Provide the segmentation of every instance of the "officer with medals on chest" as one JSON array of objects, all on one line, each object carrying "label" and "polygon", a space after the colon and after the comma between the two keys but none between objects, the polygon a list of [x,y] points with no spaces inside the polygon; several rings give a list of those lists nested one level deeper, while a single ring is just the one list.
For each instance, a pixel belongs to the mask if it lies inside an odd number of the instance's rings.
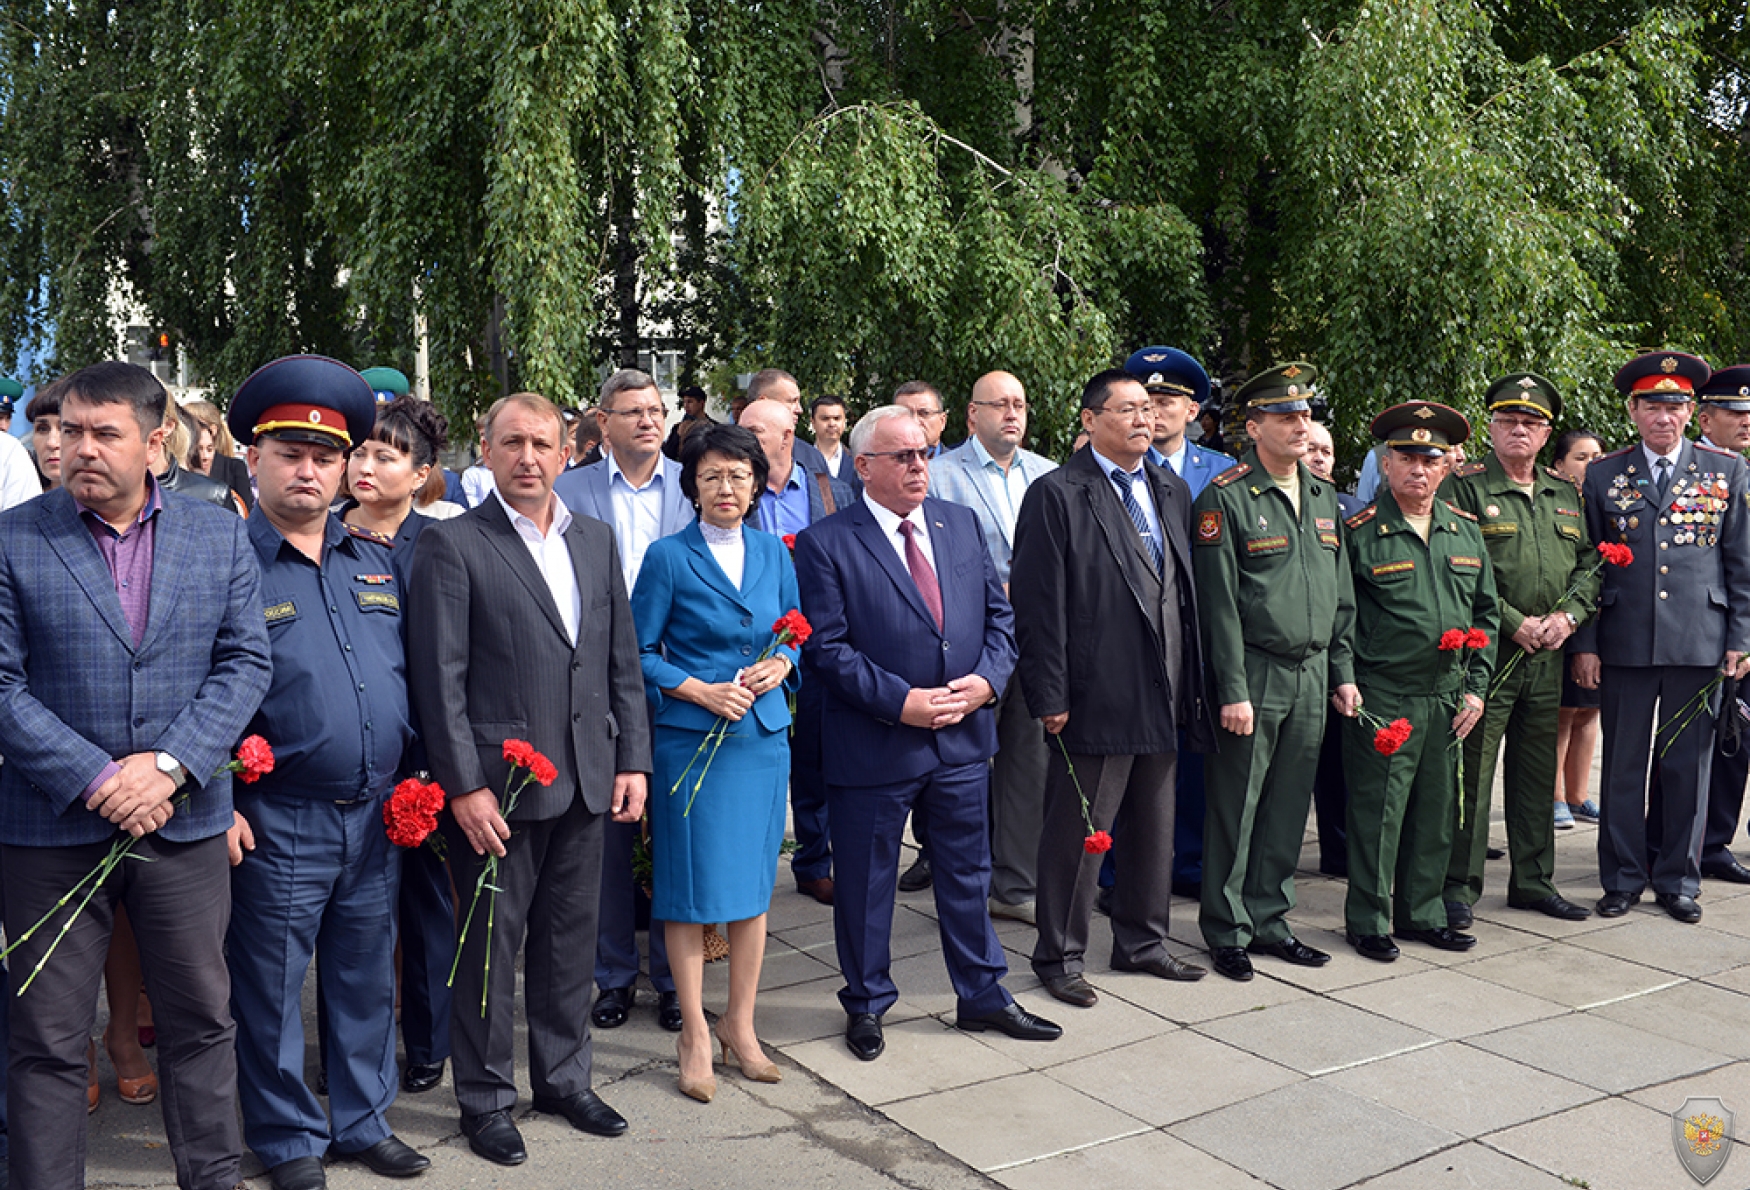
[{"label": "officer with medals on chest", "polygon": [[1358,699],[1348,641],[1354,613],[1352,582],[1338,527],[1339,507],[1334,486],[1314,476],[1302,462],[1310,440],[1313,368],[1293,362],[1255,376],[1236,394],[1253,447],[1239,463],[1215,477],[1195,502],[1193,564],[1204,640],[1220,716],[1219,750],[1207,758],[1200,926],[1218,973],[1241,982],[1254,977],[1250,953],[1268,954],[1298,966],[1322,966],[1330,956],[1295,939],[1285,917],[1295,903],[1293,875],[1302,842],[1330,697],[1342,714],[1353,715]]},{"label": "officer with medals on chest", "polygon": [[[1477,939],[1450,928],[1442,896],[1457,815],[1454,738],[1464,739],[1482,720],[1497,624],[1496,593],[1490,561],[1475,519],[1435,497],[1448,469],[1447,452],[1469,438],[1469,425],[1455,409],[1417,400],[1387,409],[1374,420],[1371,432],[1386,445],[1380,464],[1384,484],[1375,502],[1346,521],[1356,604],[1353,644],[1356,678],[1366,715],[1346,725],[1344,758],[1350,793],[1347,817],[1349,881],[1344,917],[1349,943],[1365,958],[1391,962],[1399,953],[1389,934],[1450,951],[1469,950]],[[1409,725],[1408,737],[1394,736],[1380,725],[1402,719]]]},{"label": "officer with medals on chest", "polygon": [[[385,1114],[397,1091],[393,949],[400,857],[384,831],[383,806],[413,734],[407,685],[401,592],[386,544],[375,533],[353,532],[330,510],[345,470],[347,451],[366,439],[376,416],[371,386],[350,367],[320,356],[294,356],[274,361],[255,372],[236,393],[228,414],[229,429],[246,446],[258,483],[258,507],[247,526],[262,571],[262,600],[273,657],[273,684],[248,728],[275,748],[275,769],[236,793],[237,823],[232,832],[233,906],[227,939],[245,1140],[267,1166],[275,1190],[322,1190],[324,1156],[355,1159],[382,1176],[409,1176],[428,1168],[429,1161],[393,1135]],[[328,1111],[303,1081],[305,1043],[299,993],[315,956],[328,1019],[325,1060],[329,1092]]]},{"label": "officer with medals on chest", "polygon": [[1578,494],[1570,481],[1536,464],[1562,403],[1552,383],[1535,373],[1521,372],[1496,380],[1486,392],[1492,450],[1484,459],[1459,467],[1442,492],[1454,505],[1477,519],[1493,568],[1499,603],[1500,639],[1496,655],[1497,687],[1488,698],[1482,725],[1465,740],[1463,808],[1455,833],[1444,895],[1449,926],[1467,929],[1483,887],[1490,818],[1489,801],[1502,740],[1507,741],[1503,795],[1510,864],[1507,904],[1565,920],[1583,920],[1590,911],[1561,897],[1553,885],[1555,827],[1548,803],[1557,775],[1556,741],[1566,640],[1592,612],[1598,586],[1596,555],[1586,534]]},{"label": "officer with medals on chest", "polygon": [[[1641,437],[1636,445],[1601,457],[1588,467],[1583,490],[1588,531],[1594,540],[1629,546],[1632,562],[1603,569],[1598,613],[1576,636],[1573,677],[1581,687],[1601,689],[1603,745],[1599,864],[1604,895],[1596,906],[1601,917],[1621,917],[1651,884],[1658,905],[1679,922],[1699,922],[1700,859],[1711,770],[1717,693],[1708,690],[1720,673],[1740,679],[1750,672],[1750,468],[1741,457],[1684,439],[1696,391],[1712,374],[1702,359],[1680,352],[1648,352],[1625,364],[1614,379]],[[1661,796],[1648,802],[1649,755]],[[1649,836],[1660,839],[1655,854]]]}]

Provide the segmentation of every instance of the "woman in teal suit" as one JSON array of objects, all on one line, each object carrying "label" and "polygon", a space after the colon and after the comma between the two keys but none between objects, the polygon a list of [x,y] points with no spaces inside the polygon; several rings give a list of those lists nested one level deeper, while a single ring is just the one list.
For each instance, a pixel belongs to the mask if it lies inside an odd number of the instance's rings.
[{"label": "woman in teal suit", "polygon": [[[784,828],[789,761],[787,687],[794,687],[796,649],[788,646],[759,661],[773,641],[772,624],[799,604],[789,552],[778,538],[742,524],[768,477],[766,459],[752,432],[736,426],[711,426],[688,437],[683,453],[680,487],[699,509],[696,522],[650,546],[632,598],[654,734],[654,776],[650,806],[654,871],[653,915],[666,921],[666,942],[684,1025],[677,1041],[681,1092],[706,1103],[713,1097],[712,1051],[702,1003],[704,924],[728,922],[731,991],[716,1032],[726,1063],[733,1054],[745,1078],[776,1082],[780,1072],[764,1055],[754,1030],[753,1007],[765,945],[766,920]],[[700,748],[721,719],[730,725],[722,741]]]}]

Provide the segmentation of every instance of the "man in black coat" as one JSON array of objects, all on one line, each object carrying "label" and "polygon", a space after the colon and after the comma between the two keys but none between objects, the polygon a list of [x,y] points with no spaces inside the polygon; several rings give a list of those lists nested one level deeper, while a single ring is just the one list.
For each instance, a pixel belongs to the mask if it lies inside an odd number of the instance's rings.
[{"label": "man in black coat", "polygon": [[1038,864],[1036,971],[1054,997],[1087,1008],[1098,999],[1081,974],[1101,859],[1083,845],[1093,831],[1113,831],[1125,840],[1113,900],[1114,968],[1178,980],[1201,979],[1204,970],[1166,953],[1178,727],[1185,726],[1189,745],[1206,750],[1214,739],[1202,675],[1189,548],[1191,495],[1184,481],[1144,459],[1154,430],[1151,399],[1141,383],[1119,369],[1095,375],[1083,390],[1081,419],[1091,441],[1062,468],[1038,480],[1028,491],[1017,521],[1011,586],[1020,652],[1019,673],[1027,702],[1053,739]]}]

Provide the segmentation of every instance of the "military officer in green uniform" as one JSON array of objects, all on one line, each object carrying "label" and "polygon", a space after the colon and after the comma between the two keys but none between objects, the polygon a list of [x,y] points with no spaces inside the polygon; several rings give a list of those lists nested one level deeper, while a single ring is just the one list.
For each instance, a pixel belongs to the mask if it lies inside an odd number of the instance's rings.
[{"label": "military officer in green uniform", "polygon": [[[1455,738],[1463,740],[1482,720],[1497,625],[1496,594],[1490,561],[1475,518],[1435,498],[1448,469],[1447,452],[1469,438],[1469,425],[1457,411],[1434,402],[1414,401],[1385,410],[1373,422],[1372,433],[1386,445],[1380,464],[1383,485],[1375,502],[1346,521],[1356,606],[1353,642],[1356,678],[1367,715],[1348,723],[1343,749],[1350,793],[1347,817],[1349,884],[1345,910],[1347,939],[1363,957],[1390,962],[1400,953],[1388,933],[1451,951],[1468,950],[1476,939],[1449,926],[1442,898],[1457,814]],[[1408,720],[1411,734],[1393,751],[1375,738],[1381,722]]]},{"label": "military officer in green uniform", "polygon": [[1295,939],[1285,918],[1295,902],[1293,876],[1303,837],[1330,696],[1341,712],[1351,715],[1359,698],[1348,644],[1354,612],[1352,583],[1338,525],[1340,515],[1335,488],[1312,474],[1302,462],[1310,439],[1313,367],[1292,362],[1253,377],[1236,395],[1254,449],[1210,482],[1195,502],[1193,564],[1203,636],[1220,716],[1219,751],[1206,758],[1206,806],[1200,925],[1217,973],[1241,981],[1254,977],[1248,950],[1304,966],[1322,966],[1330,956]]},{"label": "military officer in green uniform", "polygon": [[1502,740],[1506,740],[1503,797],[1511,869],[1507,905],[1567,920],[1584,920],[1590,911],[1565,899],[1554,888],[1554,825],[1547,803],[1557,775],[1556,741],[1566,640],[1594,608],[1600,579],[1576,489],[1570,481],[1536,463],[1562,405],[1555,387],[1542,376],[1522,371],[1494,381],[1486,395],[1492,451],[1483,460],[1458,467],[1441,494],[1477,519],[1491,562],[1497,590],[1501,637],[1496,655],[1497,687],[1488,699],[1481,727],[1466,739],[1462,814],[1454,835],[1444,894],[1448,925],[1467,929],[1483,886],[1490,813],[1489,801]]}]

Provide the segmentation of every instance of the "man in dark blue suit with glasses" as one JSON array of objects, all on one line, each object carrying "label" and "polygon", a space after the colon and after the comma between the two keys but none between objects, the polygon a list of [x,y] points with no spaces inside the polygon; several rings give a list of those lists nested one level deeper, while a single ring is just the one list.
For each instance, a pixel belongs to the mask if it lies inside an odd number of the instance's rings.
[{"label": "man in dark blue suit with glasses", "polygon": [[802,607],[815,632],[804,649],[825,691],[826,776],[838,864],[834,916],[849,1048],[862,1060],[874,1060],[885,1048],[880,1017],[898,998],[890,972],[890,938],[901,834],[908,811],[922,815],[936,853],[934,887],[944,956],[958,1000],[957,1027],[970,1031],[997,1030],[1019,1040],[1053,1040],[1062,1030],[1020,1008],[1000,983],[1008,968],[987,911],[990,871],[987,801],[990,759],[996,749],[995,696],[1006,684],[1016,660],[1012,617],[972,511],[929,497],[924,430],[909,411],[890,405],[866,415],[851,434],[851,451],[864,488],[862,500],[799,534],[795,553]]}]

